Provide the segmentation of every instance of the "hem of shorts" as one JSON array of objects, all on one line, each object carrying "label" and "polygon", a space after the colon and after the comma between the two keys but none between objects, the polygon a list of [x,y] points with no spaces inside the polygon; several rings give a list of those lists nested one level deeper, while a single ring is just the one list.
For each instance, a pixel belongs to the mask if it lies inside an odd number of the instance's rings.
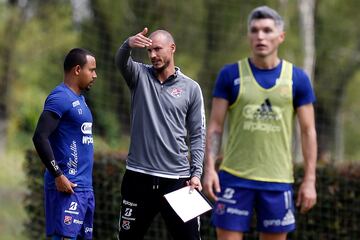
[{"label": "hem of shorts", "polygon": [[221,225],[221,223],[216,223],[213,221],[212,220],[212,225],[217,228],[223,229],[229,231],[234,231],[239,232],[246,233],[250,232],[250,228],[245,229],[233,228],[226,226]]},{"label": "hem of shorts", "polygon": [[50,234],[46,233],[46,236],[49,237],[57,236],[67,238],[75,238],[79,237],[76,235],[73,236],[69,235],[64,235],[62,232],[61,234],[57,233],[52,233]]},{"label": "hem of shorts", "polygon": [[258,231],[262,233],[288,233],[292,232],[296,230],[296,226],[292,226],[294,227],[290,227],[286,229],[272,230],[266,229],[268,230],[257,228],[257,232]]}]

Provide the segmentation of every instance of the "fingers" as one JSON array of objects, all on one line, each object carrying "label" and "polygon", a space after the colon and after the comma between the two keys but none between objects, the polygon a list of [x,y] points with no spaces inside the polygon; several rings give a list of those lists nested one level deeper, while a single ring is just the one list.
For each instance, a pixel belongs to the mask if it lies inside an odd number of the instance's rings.
[{"label": "fingers", "polygon": [[306,213],[307,210],[308,212],[308,207],[304,198],[304,194],[301,192],[300,191],[297,198],[296,205],[299,209],[300,207],[300,213]]},{"label": "fingers", "polygon": [[146,26],[141,33],[142,35],[146,35],[148,31],[148,28]]},{"label": "fingers", "polygon": [[74,194],[74,191],[72,187],[70,187],[67,191],[67,193]]},{"label": "fingers", "polygon": [[204,188],[204,193],[212,200],[218,201],[217,200],[217,192],[218,194],[221,190],[217,173],[214,169],[213,171],[207,171],[204,176],[203,182]]},{"label": "fingers", "polygon": [[217,197],[215,193],[212,188],[208,191],[208,193],[210,198],[214,200],[215,201],[217,201]]},{"label": "fingers", "polygon": [[68,193],[74,194],[74,190],[73,190],[76,186],[77,188],[77,184],[75,184],[69,181],[70,185],[69,190],[68,188]]},{"label": "fingers", "polygon": [[195,186],[194,184],[193,187],[199,189],[197,190],[202,191],[202,186],[200,181],[199,184],[198,182]]},{"label": "fingers", "polygon": [[316,202],[316,198],[308,197],[304,196],[304,194],[300,193],[299,194],[296,202],[296,206],[300,208],[300,213],[305,213],[307,212],[315,206]]},{"label": "fingers", "polygon": [[204,193],[211,199],[217,201],[217,197],[214,191],[214,188],[217,193],[218,191],[216,189],[215,184],[204,183]]},{"label": "fingers", "polygon": [[305,200],[304,202],[303,200],[300,206],[300,211],[301,213],[305,213],[309,211],[309,210],[313,208],[316,202],[312,200]]},{"label": "fingers", "polygon": [[219,181],[215,181],[214,183],[214,187],[213,187],[216,193],[219,193],[221,190],[219,183]]},{"label": "fingers", "polygon": [[188,181],[188,185],[190,185],[190,190],[194,190],[196,187],[200,192],[202,189],[202,187],[200,179],[197,177],[193,177],[189,180],[191,181]]},{"label": "fingers", "polygon": [[74,192],[73,188],[77,187],[77,184],[75,184],[71,182],[63,175],[59,176],[60,177],[55,178],[55,184],[58,191],[71,194],[74,194]]},{"label": "fingers", "polygon": [[147,47],[151,46],[152,42],[152,40],[146,37],[141,34],[137,34],[139,35],[136,35],[134,40],[133,43],[135,46],[136,47]]},{"label": "fingers", "polygon": [[308,211],[312,208],[313,208],[316,203],[317,197],[316,189],[314,181],[304,181],[300,186],[298,193],[298,196],[296,202],[296,206],[300,208],[300,212],[302,213],[306,213]]},{"label": "fingers", "polygon": [[57,187],[57,190],[60,192],[62,192],[70,194],[74,194],[74,191],[72,187],[70,186],[65,186],[61,187]]},{"label": "fingers", "polygon": [[151,46],[152,42],[152,40],[151,39],[146,37],[145,35],[147,34],[148,30],[148,29],[146,26],[142,31],[135,35],[129,38],[129,46],[132,48],[142,48]]}]

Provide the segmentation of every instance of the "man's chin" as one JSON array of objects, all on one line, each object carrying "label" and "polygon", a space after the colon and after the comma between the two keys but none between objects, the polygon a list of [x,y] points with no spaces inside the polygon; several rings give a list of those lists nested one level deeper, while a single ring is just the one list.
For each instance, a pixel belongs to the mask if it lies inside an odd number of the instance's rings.
[{"label": "man's chin", "polygon": [[165,66],[163,65],[161,66],[157,65],[159,66],[153,65],[153,68],[156,70],[154,71],[161,72],[165,69]]},{"label": "man's chin", "polygon": [[83,90],[87,91],[91,91],[90,90],[92,86],[93,85],[89,85]]},{"label": "man's chin", "polygon": [[265,57],[269,55],[271,53],[269,51],[263,50],[261,51],[257,50],[259,51],[254,51],[254,54],[260,57]]}]

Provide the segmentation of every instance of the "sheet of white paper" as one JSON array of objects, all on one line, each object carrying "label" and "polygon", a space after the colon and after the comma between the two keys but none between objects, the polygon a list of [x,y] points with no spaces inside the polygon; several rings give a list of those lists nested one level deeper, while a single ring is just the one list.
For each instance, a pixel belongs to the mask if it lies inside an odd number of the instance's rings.
[{"label": "sheet of white paper", "polygon": [[180,189],[172,192],[165,195],[164,196],[174,210],[184,222],[192,219],[211,209],[212,207],[204,197],[196,190],[190,191],[190,185]]}]

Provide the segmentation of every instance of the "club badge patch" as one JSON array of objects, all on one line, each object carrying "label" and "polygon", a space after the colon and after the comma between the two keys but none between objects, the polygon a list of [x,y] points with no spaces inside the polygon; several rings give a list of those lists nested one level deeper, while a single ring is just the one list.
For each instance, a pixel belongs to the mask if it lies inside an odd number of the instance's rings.
[{"label": "club badge patch", "polygon": [[130,221],[126,220],[123,220],[122,223],[122,229],[127,230],[131,229],[130,228]]},{"label": "club badge patch", "polygon": [[70,216],[65,216],[64,218],[64,222],[66,225],[70,225],[72,221],[72,217]]},{"label": "club badge patch", "polygon": [[171,88],[168,90],[169,94],[176,98],[177,98],[181,97],[184,91],[182,88],[178,87],[173,87],[175,88]]},{"label": "club badge patch", "polygon": [[216,213],[220,215],[224,214],[225,212],[225,205],[220,203],[218,203],[216,209]]}]

